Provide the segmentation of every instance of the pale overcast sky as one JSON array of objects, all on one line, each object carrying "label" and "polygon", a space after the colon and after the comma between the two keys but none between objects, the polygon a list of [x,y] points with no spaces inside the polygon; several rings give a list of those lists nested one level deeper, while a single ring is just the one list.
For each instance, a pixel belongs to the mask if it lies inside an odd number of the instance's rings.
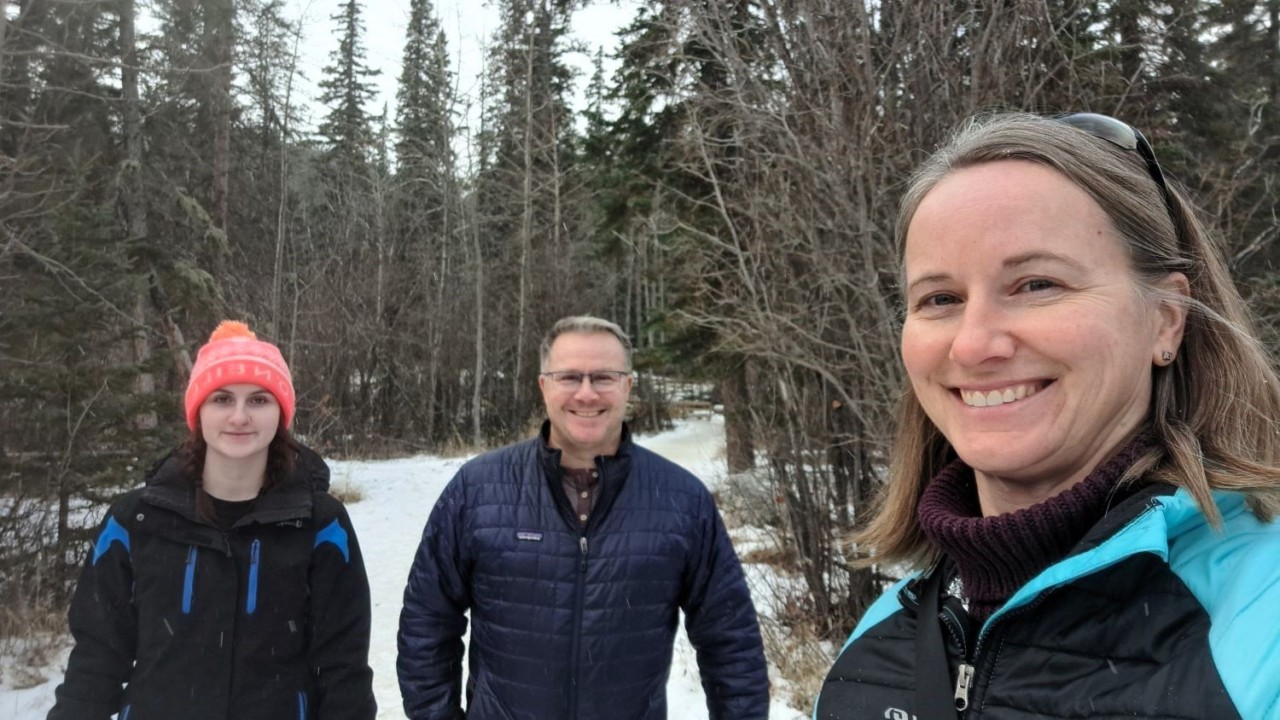
[{"label": "pale overcast sky", "polygon": [[[456,74],[462,95],[477,97],[483,60],[482,46],[490,40],[498,25],[497,11],[489,0],[435,0],[436,13],[447,35],[451,69]],[[392,120],[395,113],[395,95],[405,39],[404,30],[408,20],[409,0],[362,0],[364,6],[365,44],[368,64],[383,71],[377,81],[382,94],[376,106],[369,108],[370,113],[379,113],[385,100]],[[337,23],[330,19],[340,8],[342,0],[293,0],[297,17],[302,18],[303,42],[300,65],[308,80],[304,94],[310,107],[314,126],[323,114],[315,100],[318,94],[316,86],[337,42]],[[604,46],[607,72],[614,66],[608,58],[616,42],[615,31],[629,23],[639,4],[638,0],[598,0],[589,7],[576,13],[573,22],[573,37],[592,49],[590,53],[572,53],[567,60],[579,70],[577,89],[580,96],[589,79],[594,48]]]}]

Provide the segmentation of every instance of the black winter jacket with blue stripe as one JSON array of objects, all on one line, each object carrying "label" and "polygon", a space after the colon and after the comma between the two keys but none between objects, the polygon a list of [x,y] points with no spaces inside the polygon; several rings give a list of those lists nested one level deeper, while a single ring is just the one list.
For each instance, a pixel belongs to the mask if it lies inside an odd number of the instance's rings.
[{"label": "black winter jacket with blue stripe", "polygon": [[[398,671],[407,716],[413,720],[656,720],[666,718],[666,688],[679,610],[684,610],[712,720],[760,720],[768,716],[768,678],[757,620],[743,573],[710,493],[698,479],[678,466],[629,442],[626,433],[616,456],[597,459],[601,492],[585,529],[580,527],[560,486],[560,454],[537,438],[482,455],[463,466],[439,499],[429,519],[409,577],[400,624]],[[466,714],[462,712],[461,667],[468,611],[472,622]]]},{"label": "black winter jacket with blue stripe", "polygon": [[[1066,558],[1050,566],[1023,586],[981,628],[970,628],[958,600],[944,596],[938,619],[948,631],[951,678],[968,708],[946,720],[1120,719],[1175,720],[1280,720],[1280,522],[1260,523],[1238,493],[1213,493],[1224,522],[1221,530],[1211,527],[1187,492],[1152,484],[1120,504],[1098,523]],[[815,704],[814,720],[908,719],[917,717],[915,666],[916,613],[924,578],[914,576],[895,585],[868,610],[836,661]],[[966,690],[958,681],[961,662],[974,669]]]},{"label": "black winter jacket with blue stripe", "polygon": [[120,720],[308,720],[312,718],[370,720],[376,715],[369,664],[370,602],[368,584],[356,536],[342,504],[327,493],[329,470],[318,456],[304,448],[292,477],[258,498],[252,511],[225,532],[196,518],[194,490],[172,456],[155,465],[145,487],[126,493],[110,507],[81,575],[68,616],[75,644],[49,720],[104,720],[117,712]]}]

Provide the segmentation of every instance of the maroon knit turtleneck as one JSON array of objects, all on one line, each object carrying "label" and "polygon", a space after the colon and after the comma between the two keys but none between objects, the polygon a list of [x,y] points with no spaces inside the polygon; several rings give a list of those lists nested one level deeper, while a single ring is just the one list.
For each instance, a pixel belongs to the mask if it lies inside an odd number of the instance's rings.
[{"label": "maroon knit turtleneck", "polygon": [[923,492],[918,511],[922,531],[954,564],[962,582],[970,613],[979,624],[991,616],[1016,590],[1049,565],[1065,557],[1119,497],[1113,491],[1121,475],[1151,445],[1150,439],[1141,437],[1130,442],[1074,487],[1031,507],[998,516],[982,517],[972,469],[959,460],[952,462],[933,479]]}]

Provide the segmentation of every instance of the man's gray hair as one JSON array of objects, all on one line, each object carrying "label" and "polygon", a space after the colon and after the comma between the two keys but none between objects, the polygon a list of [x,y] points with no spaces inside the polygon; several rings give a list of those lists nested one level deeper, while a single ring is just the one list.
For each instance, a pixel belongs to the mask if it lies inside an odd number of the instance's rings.
[{"label": "man's gray hair", "polygon": [[629,372],[632,368],[632,344],[625,331],[614,322],[591,316],[570,316],[558,320],[543,338],[540,349],[541,370],[546,370],[552,344],[561,335],[568,333],[588,334],[605,333],[612,335],[622,344],[625,357],[625,370]]}]

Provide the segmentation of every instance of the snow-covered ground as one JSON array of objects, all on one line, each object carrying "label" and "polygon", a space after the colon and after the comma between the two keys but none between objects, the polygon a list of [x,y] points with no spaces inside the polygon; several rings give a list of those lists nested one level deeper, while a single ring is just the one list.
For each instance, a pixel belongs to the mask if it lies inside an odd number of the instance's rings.
[{"label": "snow-covered ground", "polygon": [[[385,461],[331,461],[334,490],[357,489],[364,498],[348,507],[364,554],[371,587],[373,610],[371,659],[380,718],[404,718],[395,673],[396,633],[403,587],[424,524],[437,496],[466,458],[418,457]],[[713,486],[724,474],[722,418],[681,421],[673,431],[638,438],[639,443],[683,465]],[[54,687],[60,682],[66,659],[66,648],[44,668],[26,668],[16,657],[0,655],[0,716],[16,720],[41,720],[52,705]],[[707,712],[693,651],[682,630],[678,637],[668,687],[669,720],[706,720]],[[770,720],[803,720],[806,716],[775,698],[771,709]],[[48,680],[33,687],[14,688],[32,683],[32,669]],[[760,577],[760,572],[750,572],[749,577]]]}]

